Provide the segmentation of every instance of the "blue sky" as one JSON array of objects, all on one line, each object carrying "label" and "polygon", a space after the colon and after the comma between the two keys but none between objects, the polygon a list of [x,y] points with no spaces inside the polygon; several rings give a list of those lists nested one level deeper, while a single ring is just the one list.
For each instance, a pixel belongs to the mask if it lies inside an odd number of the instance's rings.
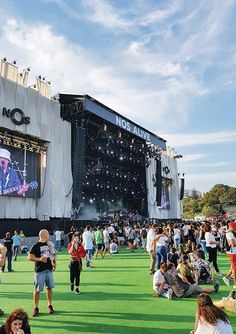
[{"label": "blue sky", "polygon": [[236,0],[230,0],[51,0],[0,0],[0,57],[6,57],[10,62],[16,59],[19,69],[31,66],[29,85],[33,84],[36,76],[40,74],[52,81],[52,95],[58,92],[67,93],[88,94],[113,109],[167,140],[169,145],[185,157],[179,160],[179,171],[186,174],[186,188],[207,191],[218,182],[236,187],[236,115],[235,111],[236,97]]}]

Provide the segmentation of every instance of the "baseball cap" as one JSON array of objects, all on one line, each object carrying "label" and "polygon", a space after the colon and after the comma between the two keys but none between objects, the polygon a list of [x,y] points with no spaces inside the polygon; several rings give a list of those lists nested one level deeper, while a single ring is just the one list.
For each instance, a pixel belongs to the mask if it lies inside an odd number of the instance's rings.
[{"label": "baseball cap", "polygon": [[236,222],[230,222],[229,221],[228,226],[232,228],[236,228]]}]

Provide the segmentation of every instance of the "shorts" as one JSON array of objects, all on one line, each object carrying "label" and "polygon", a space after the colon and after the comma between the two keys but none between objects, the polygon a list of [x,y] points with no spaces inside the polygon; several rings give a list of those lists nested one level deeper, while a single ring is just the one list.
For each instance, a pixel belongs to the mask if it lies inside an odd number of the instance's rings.
[{"label": "shorts", "polygon": [[236,270],[236,254],[231,253],[227,253],[227,255],[231,263],[232,269],[235,270]]},{"label": "shorts", "polygon": [[201,293],[202,292],[202,288],[198,285],[194,284],[191,284],[188,289],[182,296],[183,297],[188,297],[192,295],[193,294]]},{"label": "shorts", "polygon": [[46,288],[53,288],[55,287],[54,282],[53,274],[51,270],[45,270],[41,272],[36,272],[34,275],[34,283],[35,291],[38,292],[42,292],[45,284]]},{"label": "shorts", "polygon": [[108,242],[104,242],[104,245],[105,249],[109,249],[110,245],[110,243]]},{"label": "shorts", "polygon": [[103,244],[100,243],[96,245],[96,247],[98,250],[102,250],[103,248]]}]

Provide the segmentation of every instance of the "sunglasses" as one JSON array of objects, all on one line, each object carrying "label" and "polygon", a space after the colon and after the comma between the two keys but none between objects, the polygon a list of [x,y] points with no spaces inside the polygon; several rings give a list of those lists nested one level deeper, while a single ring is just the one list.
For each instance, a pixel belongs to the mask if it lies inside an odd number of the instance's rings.
[{"label": "sunglasses", "polygon": [[24,321],[26,318],[27,317],[23,314],[21,313],[17,313],[13,315],[13,319],[16,320],[20,320]]}]

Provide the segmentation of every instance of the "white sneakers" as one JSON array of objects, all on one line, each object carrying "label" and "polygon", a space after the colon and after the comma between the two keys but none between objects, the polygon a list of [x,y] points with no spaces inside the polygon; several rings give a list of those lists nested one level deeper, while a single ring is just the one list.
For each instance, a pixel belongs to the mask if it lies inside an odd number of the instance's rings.
[{"label": "white sneakers", "polygon": [[169,290],[167,292],[167,298],[168,300],[172,300],[172,297],[173,291],[170,287]]},{"label": "white sneakers", "polygon": [[228,287],[230,284],[230,282],[228,278],[227,277],[223,277],[224,284],[225,283]]}]

